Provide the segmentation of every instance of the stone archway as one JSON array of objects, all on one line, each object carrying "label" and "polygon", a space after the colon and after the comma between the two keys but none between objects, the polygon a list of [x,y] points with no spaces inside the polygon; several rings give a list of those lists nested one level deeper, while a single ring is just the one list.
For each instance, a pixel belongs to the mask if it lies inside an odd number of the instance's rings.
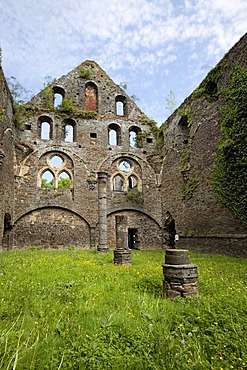
[{"label": "stone archway", "polygon": [[[122,215],[127,216],[128,222],[128,232],[129,238],[135,238],[136,246],[131,245],[133,249],[162,249],[162,231],[160,227],[154,219],[146,214],[142,212],[136,210],[132,210],[122,210],[116,211],[108,215],[107,219],[108,227],[108,243],[111,248],[115,248],[116,243],[115,220],[115,215]],[[130,246],[131,240],[129,240],[129,248]]]},{"label": "stone archway", "polygon": [[82,218],[76,214],[66,209],[54,207],[45,207],[47,208],[36,209],[22,216],[15,224],[13,230],[13,245],[18,248],[33,246],[41,246],[45,248],[64,248],[69,246],[73,246],[83,248],[90,248],[90,229],[88,223]]}]

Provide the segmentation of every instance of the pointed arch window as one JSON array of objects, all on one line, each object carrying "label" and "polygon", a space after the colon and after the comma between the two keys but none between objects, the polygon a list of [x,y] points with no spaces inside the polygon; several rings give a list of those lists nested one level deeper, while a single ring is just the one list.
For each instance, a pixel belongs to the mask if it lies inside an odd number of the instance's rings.
[{"label": "pointed arch window", "polygon": [[73,190],[74,181],[73,176],[73,167],[74,169],[73,163],[70,157],[64,153],[60,152],[49,152],[44,154],[40,157],[39,164],[39,169],[37,181],[37,185],[42,188],[51,189],[64,189],[64,190],[68,189]]},{"label": "pointed arch window", "polygon": [[122,177],[123,176],[117,175],[113,178],[113,191],[123,192],[124,190],[124,181]]},{"label": "pointed arch window", "polygon": [[138,184],[138,180],[137,180],[136,176],[132,175],[130,177],[129,175],[128,182],[128,188],[130,189],[137,188]]},{"label": "pointed arch window", "polygon": [[71,180],[70,175],[65,171],[63,171],[59,174],[58,179],[58,188],[63,189],[69,189],[71,186]]},{"label": "pointed arch window", "polygon": [[49,170],[45,170],[42,175],[41,178],[41,182],[40,186],[43,188],[54,188],[55,186],[55,178],[53,173]]}]

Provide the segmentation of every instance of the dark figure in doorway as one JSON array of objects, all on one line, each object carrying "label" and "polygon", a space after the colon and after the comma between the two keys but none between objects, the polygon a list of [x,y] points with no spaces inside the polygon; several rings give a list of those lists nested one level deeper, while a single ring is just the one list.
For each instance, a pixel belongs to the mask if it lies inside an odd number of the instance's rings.
[{"label": "dark figure in doorway", "polygon": [[168,211],[167,210],[164,225],[164,244],[170,247],[175,247],[175,238],[176,232],[175,225],[175,221],[170,212]]},{"label": "dark figure in doorway", "polygon": [[5,213],[4,220],[4,230],[3,239],[2,244],[3,242],[3,247],[6,249],[11,249],[12,247],[12,228],[13,228],[11,216],[9,213]]}]

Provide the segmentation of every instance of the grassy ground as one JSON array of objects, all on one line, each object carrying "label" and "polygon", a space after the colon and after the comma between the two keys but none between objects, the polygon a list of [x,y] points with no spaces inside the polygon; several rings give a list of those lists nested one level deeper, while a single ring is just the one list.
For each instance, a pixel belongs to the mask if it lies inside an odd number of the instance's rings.
[{"label": "grassy ground", "polygon": [[103,255],[90,251],[68,250],[64,251],[30,249],[26,251],[8,251],[0,254],[0,369],[73,369],[103,369],[149,369],[176,370],[193,369],[238,370],[247,368],[247,338],[246,334],[247,300],[247,260],[236,258],[190,253],[192,263],[197,263],[199,267],[199,297],[171,300],[162,298],[162,286],[163,278],[161,265],[164,261],[164,251],[133,251],[132,257],[133,263],[131,267],[113,266],[113,252]]}]

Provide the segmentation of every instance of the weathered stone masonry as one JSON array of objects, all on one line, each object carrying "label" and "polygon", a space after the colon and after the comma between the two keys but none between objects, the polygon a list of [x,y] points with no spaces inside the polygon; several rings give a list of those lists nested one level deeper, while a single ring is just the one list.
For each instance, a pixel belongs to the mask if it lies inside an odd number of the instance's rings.
[{"label": "weathered stone masonry", "polygon": [[[120,87],[93,61],[86,61],[66,75],[53,82],[26,104],[22,112],[22,123],[16,126],[12,109],[12,100],[2,70],[0,70],[0,177],[1,181],[0,242],[3,250],[10,248],[22,248],[41,245],[47,248],[61,248],[72,246],[80,248],[98,248],[101,252],[116,248],[116,217],[127,219],[128,248],[155,249],[164,247],[163,229],[166,212],[170,211],[176,222],[176,230],[180,237],[178,247],[182,249],[191,249],[242,256],[246,256],[246,229],[228,209],[217,202],[211,189],[210,180],[220,133],[220,114],[221,100],[210,102],[200,97],[194,98],[193,94],[168,118],[165,130],[153,129],[153,124]],[[228,84],[228,76],[234,64],[238,62],[246,68],[246,34],[225,57],[225,68],[221,77],[221,84]],[[60,107],[55,103],[59,97],[61,102]]]}]

